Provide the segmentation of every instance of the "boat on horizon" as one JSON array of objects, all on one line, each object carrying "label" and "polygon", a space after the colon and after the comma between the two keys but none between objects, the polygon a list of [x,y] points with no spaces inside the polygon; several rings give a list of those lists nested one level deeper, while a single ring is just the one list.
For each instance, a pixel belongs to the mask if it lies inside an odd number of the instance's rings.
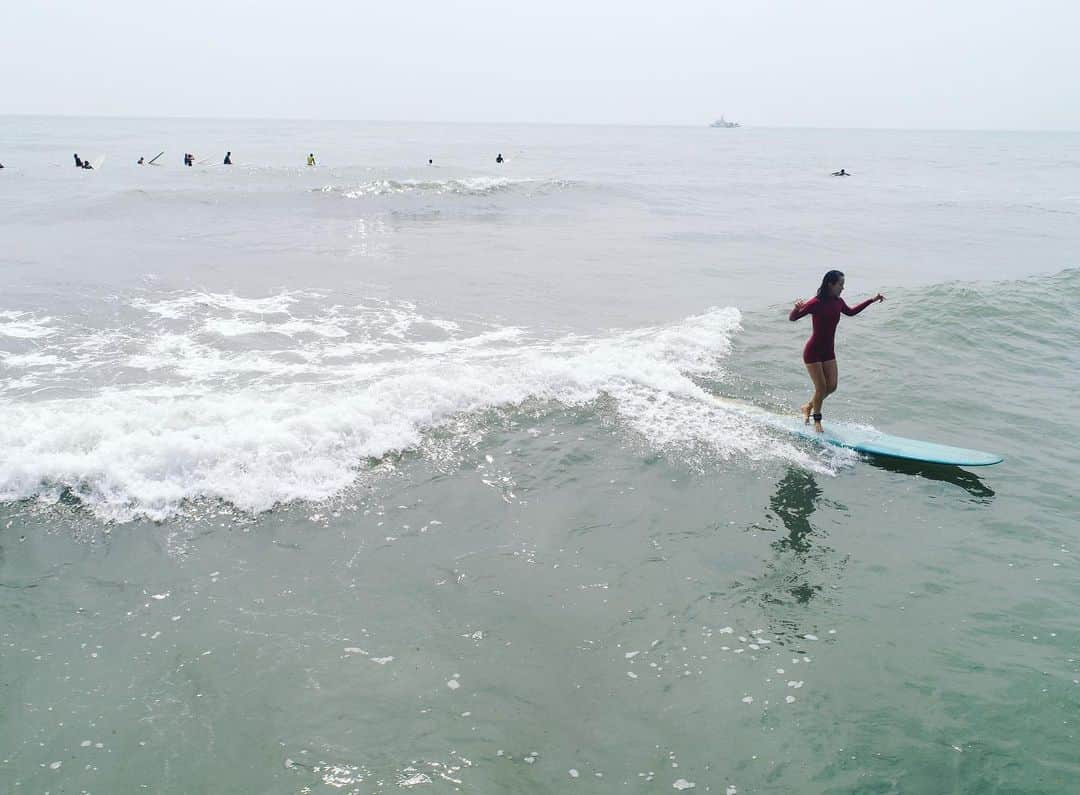
[{"label": "boat on horizon", "polygon": [[740,123],[726,120],[722,114],[719,120],[714,121],[709,126],[713,128],[737,128],[741,126]]}]

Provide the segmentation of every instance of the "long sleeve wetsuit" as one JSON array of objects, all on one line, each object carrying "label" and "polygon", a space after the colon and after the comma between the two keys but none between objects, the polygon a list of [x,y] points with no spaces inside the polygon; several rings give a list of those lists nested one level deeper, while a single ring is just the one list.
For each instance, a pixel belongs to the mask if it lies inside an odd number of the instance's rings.
[{"label": "long sleeve wetsuit", "polygon": [[835,334],[841,313],[850,316],[857,315],[875,300],[868,299],[850,308],[841,297],[830,298],[822,300],[814,296],[799,308],[792,309],[788,320],[795,321],[808,314],[812,315],[813,331],[803,350],[804,363],[826,362],[836,359],[834,348]]}]

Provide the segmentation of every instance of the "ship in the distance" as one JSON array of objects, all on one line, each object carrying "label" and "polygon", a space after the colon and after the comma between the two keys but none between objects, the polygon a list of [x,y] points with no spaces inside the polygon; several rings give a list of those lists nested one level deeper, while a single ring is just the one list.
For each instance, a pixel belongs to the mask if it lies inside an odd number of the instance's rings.
[{"label": "ship in the distance", "polygon": [[717,128],[737,128],[741,126],[738,122],[730,121],[726,120],[722,114],[720,119],[711,123],[710,127]]}]

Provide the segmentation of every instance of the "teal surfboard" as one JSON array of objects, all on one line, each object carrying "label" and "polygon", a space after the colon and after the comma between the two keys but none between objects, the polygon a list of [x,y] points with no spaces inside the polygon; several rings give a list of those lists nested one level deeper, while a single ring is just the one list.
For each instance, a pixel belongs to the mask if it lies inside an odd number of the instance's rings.
[{"label": "teal surfboard", "polygon": [[719,402],[726,408],[741,414],[755,418],[771,426],[808,440],[854,450],[865,454],[941,465],[971,467],[986,466],[1000,463],[1004,458],[993,453],[890,435],[871,427],[829,420],[824,423],[824,433],[817,433],[811,425],[806,425],[800,417],[791,417],[780,415],[752,405],[720,398]]}]

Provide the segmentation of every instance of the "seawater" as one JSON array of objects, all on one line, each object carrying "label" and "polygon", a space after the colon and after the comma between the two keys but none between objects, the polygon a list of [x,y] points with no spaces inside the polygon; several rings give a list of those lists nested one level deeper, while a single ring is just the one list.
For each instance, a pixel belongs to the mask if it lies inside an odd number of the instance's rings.
[{"label": "seawater", "polygon": [[[0,268],[0,788],[13,792],[533,792],[592,791],[1069,793],[1075,787],[1080,668],[1075,425],[1080,343],[1080,138],[1077,134],[373,124],[260,121],[42,119],[0,118]],[[809,392],[799,353],[808,328],[785,317],[832,266],[846,271],[849,300],[882,291],[889,299],[839,326],[840,391],[826,402],[826,416],[1004,455],[1001,466],[969,471],[871,459],[806,443],[724,409],[716,395],[790,412]],[[97,172],[74,171],[74,153],[107,159]],[[134,165],[164,149],[160,167]],[[205,163],[183,168],[186,150]]]}]

